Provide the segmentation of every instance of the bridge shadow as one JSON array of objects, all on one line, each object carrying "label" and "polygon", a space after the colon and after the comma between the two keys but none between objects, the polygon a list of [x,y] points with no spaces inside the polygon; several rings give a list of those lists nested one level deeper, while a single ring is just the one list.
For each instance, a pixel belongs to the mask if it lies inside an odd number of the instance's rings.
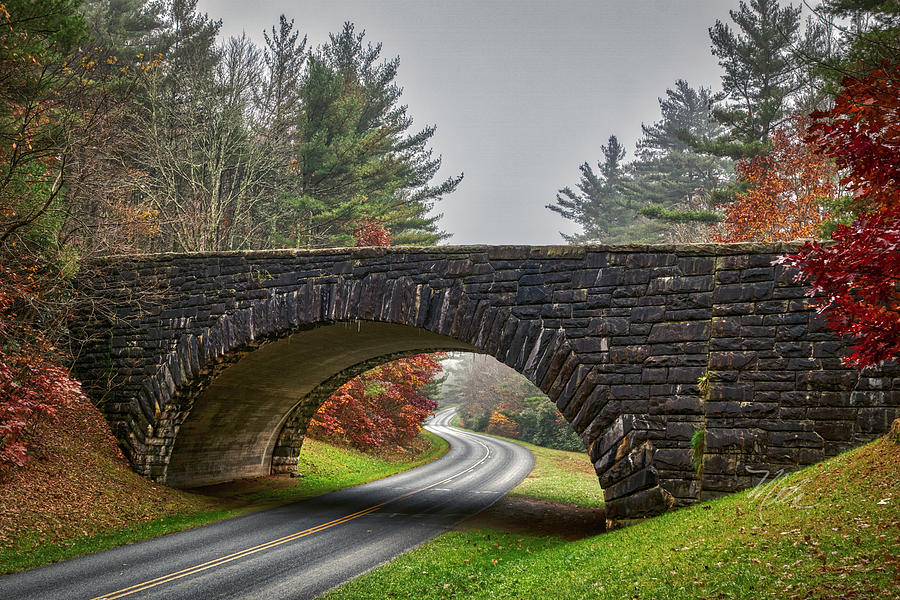
[{"label": "bridge shadow", "polygon": [[[482,499],[474,497],[454,498],[451,504],[437,503],[427,497],[413,497],[393,502],[370,514],[368,518],[380,521],[407,517],[449,525],[459,520],[453,528],[459,531],[469,531],[486,529],[536,537],[557,537],[571,542],[607,532],[606,510],[602,507],[587,508],[565,503],[520,496],[505,496],[485,509]],[[359,488],[348,494],[341,490],[301,500],[287,502],[274,499],[258,502],[252,500],[254,496],[260,496],[260,491],[289,487],[296,484],[296,479],[283,476],[271,476],[191,489],[191,493],[217,498],[228,506],[265,508],[305,526],[310,517],[329,515],[322,518],[335,518],[355,512],[362,507],[379,504],[384,501],[384,491],[374,491],[369,497]]]},{"label": "bridge shadow", "polygon": [[482,529],[498,530],[513,534],[543,537],[561,537],[569,541],[575,541],[607,532],[607,522],[605,507],[589,508],[579,507],[575,505],[525,497],[508,496],[501,499],[489,508],[459,524],[455,529],[463,531]]}]

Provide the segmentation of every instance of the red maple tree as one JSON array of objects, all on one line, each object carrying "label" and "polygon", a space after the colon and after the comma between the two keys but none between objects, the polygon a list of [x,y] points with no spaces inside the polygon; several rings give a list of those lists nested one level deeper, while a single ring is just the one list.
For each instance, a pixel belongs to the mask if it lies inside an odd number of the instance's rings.
[{"label": "red maple tree", "polygon": [[841,183],[854,193],[858,217],[851,225],[839,225],[832,235],[833,245],[807,242],[797,254],[785,257],[780,262],[800,268],[798,278],[811,282],[812,293],[819,293],[819,309],[829,327],[838,333],[853,335],[855,342],[852,355],[845,360],[861,369],[900,357],[900,66],[885,65],[861,79],[846,78],[831,110],[813,112],[807,140],[833,159],[844,172]]},{"label": "red maple tree", "polygon": [[862,79],[844,78],[842,91],[835,99],[834,107],[827,111],[817,111],[810,114],[812,121],[806,140],[834,159],[838,167],[845,172],[840,182],[855,194],[859,212],[891,209],[900,203],[900,65],[885,64]]},{"label": "red maple tree", "polygon": [[437,403],[424,395],[422,389],[441,372],[440,355],[430,354],[421,354],[385,364],[356,377],[339,388],[323,405],[310,422],[309,432],[313,437],[326,438],[338,438],[359,449],[365,450],[387,446],[402,447],[407,445],[419,434],[422,422],[437,409]]}]

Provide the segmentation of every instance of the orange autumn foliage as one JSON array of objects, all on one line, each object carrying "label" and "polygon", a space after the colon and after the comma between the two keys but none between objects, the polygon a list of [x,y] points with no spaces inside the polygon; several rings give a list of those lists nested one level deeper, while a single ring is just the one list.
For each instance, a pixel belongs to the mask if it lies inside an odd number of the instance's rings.
[{"label": "orange autumn foliage", "polygon": [[491,415],[487,429],[488,433],[505,437],[517,438],[519,434],[519,427],[517,423],[502,413],[494,410]]},{"label": "orange autumn foliage", "polygon": [[786,241],[817,236],[821,227],[832,216],[824,202],[840,195],[840,190],[836,182],[836,167],[832,161],[801,140],[806,128],[805,119],[795,119],[793,128],[781,127],[772,136],[773,147],[768,154],[741,161],[735,166],[740,179],[751,186],[747,192],[736,194],[736,202],[719,207],[724,210],[725,217],[714,234],[714,240],[722,242],[769,241]]}]

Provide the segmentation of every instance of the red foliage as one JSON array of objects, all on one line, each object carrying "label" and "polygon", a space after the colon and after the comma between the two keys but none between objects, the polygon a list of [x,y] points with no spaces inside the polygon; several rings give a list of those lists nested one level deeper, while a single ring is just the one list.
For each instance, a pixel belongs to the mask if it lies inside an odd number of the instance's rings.
[{"label": "red foliage", "polygon": [[27,459],[28,436],[40,419],[54,417],[58,408],[66,406],[77,400],[86,400],[78,381],[71,377],[67,370],[53,363],[54,349],[39,332],[32,330],[15,311],[19,307],[25,307],[36,293],[31,275],[23,276],[14,270],[0,266],[0,469],[10,465],[23,466]]},{"label": "red foliage", "polygon": [[381,222],[376,219],[369,218],[362,221],[362,222],[353,233],[353,237],[355,238],[357,247],[372,246],[390,246],[391,241],[388,230]]},{"label": "red foliage", "polygon": [[846,361],[861,369],[900,357],[900,159],[900,67],[885,67],[860,80],[847,78],[832,110],[813,113],[814,124],[810,128],[807,140],[832,157],[846,173],[841,182],[855,192],[857,206],[864,211],[851,226],[839,226],[833,235],[834,245],[806,244],[798,254],[783,258],[782,263],[799,267],[799,279],[810,280],[814,291],[821,294],[819,311],[823,314],[829,327],[839,333],[852,335],[855,339],[854,352]]},{"label": "red foliage", "polygon": [[811,114],[813,122],[807,135],[807,141],[835,160],[839,168],[847,170],[840,182],[854,193],[863,207],[871,210],[896,206],[900,197],[900,112],[900,65],[892,66],[885,64],[882,69],[877,69],[862,79],[844,78],[842,91],[835,99],[834,107],[827,111],[817,111]]},{"label": "red foliage", "polygon": [[422,395],[422,389],[442,371],[438,356],[433,354],[422,354],[391,362],[371,370],[353,379],[339,388],[323,405],[310,422],[309,433],[314,437],[341,437],[351,445],[364,450],[386,446],[403,447],[419,434],[421,423],[437,409],[436,402]]},{"label": "red foliage", "polygon": [[806,129],[808,119],[794,119],[794,128],[779,128],[772,136],[773,147],[769,153],[739,162],[736,166],[740,179],[751,184],[748,191],[737,195],[735,202],[724,206],[725,218],[714,237],[715,241],[728,242],[759,241],[785,241],[815,236],[830,214],[823,204],[823,200],[836,197],[839,191],[835,182],[836,170],[832,161],[796,137]]},{"label": "red foliage", "polygon": [[784,258],[781,262],[799,267],[801,277],[810,281],[813,292],[821,293],[819,312],[824,315],[828,327],[840,333],[852,334],[856,341],[852,355],[846,361],[862,368],[900,357],[900,295],[897,288],[900,283],[900,206],[884,212],[863,215],[849,226],[840,225],[833,235],[834,245],[806,243],[798,254]]}]

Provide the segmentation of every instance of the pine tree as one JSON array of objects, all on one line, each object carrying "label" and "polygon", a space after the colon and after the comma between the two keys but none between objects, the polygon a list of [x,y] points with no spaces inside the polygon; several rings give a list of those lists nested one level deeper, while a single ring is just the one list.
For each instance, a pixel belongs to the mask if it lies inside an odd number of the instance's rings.
[{"label": "pine tree", "polygon": [[597,172],[586,162],[579,167],[581,178],[575,190],[567,186],[557,193],[554,204],[545,205],[549,209],[581,226],[583,232],[573,235],[560,234],[569,243],[613,243],[623,241],[633,241],[638,206],[632,198],[623,194],[625,175],[623,161],[626,151],[615,135],[611,135],[606,145],[600,146],[604,157],[597,165]]},{"label": "pine tree", "polygon": [[642,138],[638,144],[637,155],[642,158],[663,155],[670,152],[682,152],[691,150],[685,136],[706,137],[714,137],[723,133],[723,126],[714,118],[713,110],[718,98],[709,88],[702,87],[698,89],[692,88],[686,80],[678,79],[673,88],[666,89],[666,98],[658,98],[662,119],[649,126],[642,124]]},{"label": "pine tree", "polygon": [[307,60],[306,36],[300,38],[300,33],[294,30],[294,21],[280,15],[278,26],[263,32],[265,43],[262,53],[263,71],[257,88],[254,92],[253,111],[253,126],[257,136],[257,143],[263,145],[271,167],[269,172],[270,180],[264,182],[270,201],[257,203],[252,216],[254,226],[249,246],[256,248],[283,246],[290,241],[278,230],[285,218],[285,204],[280,199],[294,197],[297,187],[295,151],[301,142],[298,124],[302,103],[301,88]]},{"label": "pine tree", "polygon": [[266,69],[256,101],[261,121],[267,125],[266,137],[274,140],[279,147],[283,144],[287,146],[296,141],[296,122],[301,102],[300,89],[306,57],[306,36],[299,38],[299,32],[294,31],[294,21],[280,15],[278,29],[273,26],[270,33],[264,31],[265,48],[262,54]]},{"label": "pine tree", "polygon": [[726,155],[736,158],[758,154],[765,145],[773,128],[782,122],[787,115],[791,95],[797,91],[797,64],[792,53],[792,46],[798,39],[800,20],[800,8],[791,6],[780,7],[777,0],[749,0],[749,4],[741,0],[738,10],[730,10],[730,16],[737,29],[719,21],[709,30],[713,53],[724,70],[722,82],[726,105],[716,111],[716,117],[730,129],[727,136],[716,138],[710,149],[720,156]]},{"label": "pine tree", "polygon": [[89,32],[94,42],[103,45],[109,53],[118,57],[123,62],[139,57],[144,58],[161,51],[159,35],[164,28],[163,15],[164,6],[158,2],[148,2],[144,0],[85,0],[81,6]]},{"label": "pine tree", "polygon": [[[812,84],[798,57],[798,49],[805,49],[806,53],[822,52],[821,28],[808,28],[806,38],[800,34],[801,8],[790,5],[780,7],[778,0],[741,0],[738,9],[729,12],[734,27],[719,20],[709,30],[712,50],[724,72],[722,76],[722,100],[713,109],[714,118],[725,127],[725,131],[717,135],[701,135],[686,133],[682,135],[694,152],[716,158],[749,159],[766,152],[770,146],[770,134],[802,103],[814,104],[822,99],[803,86]],[[707,207],[720,207],[734,202],[737,195],[747,191],[747,183],[729,178],[724,185],[710,191],[707,198]],[[690,221],[711,222],[712,216],[707,212]],[[679,218],[686,215],[661,215]]]},{"label": "pine tree", "polygon": [[437,229],[437,216],[427,216],[433,204],[456,189],[463,176],[451,177],[436,185],[430,185],[442,163],[427,146],[435,131],[434,125],[410,134],[413,123],[405,105],[398,104],[402,91],[395,81],[400,58],[380,61],[381,45],[364,42],[365,32],[357,33],[349,21],[338,34],[331,34],[328,42],[309,57],[306,73],[299,87],[302,104],[298,119],[298,131],[301,142],[295,154],[297,167],[297,192],[283,199],[291,212],[282,227],[286,239],[295,245],[308,247],[352,244],[353,225],[364,219],[378,218],[387,226],[395,244],[434,243],[447,236]]},{"label": "pine tree", "polygon": [[839,30],[839,51],[830,54],[824,64],[813,65],[833,84],[831,90],[836,95],[839,91],[838,86],[843,78],[848,75],[861,79],[882,66],[884,61],[896,64],[900,55],[900,4],[895,0],[823,0],[818,8],[824,21],[836,18],[849,24]]},{"label": "pine tree", "polygon": [[695,153],[686,140],[692,137],[709,138],[723,134],[724,127],[713,117],[713,108],[716,98],[709,88],[693,89],[685,80],[678,80],[659,101],[662,119],[649,126],[642,125],[643,136],[638,145],[637,159],[629,165],[630,180],[626,190],[636,201],[646,203],[640,210],[641,215],[667,223],[664,237],[678,241],[695,241],[702,238],[702,228],[690,224],[708,224],[719,219],[710,206],[711,191],[731,176],[731,160]]},{"label": "pine tree", "polygon": [[807,17],[805,34],[797,41],[792,53],[798,65],[796,72],[797,89],[792,98],[791,110],[794,115],[804,115],[814,111],[828,108],[835,94],[833,75],[827,65],[832,65],[840,54],[840,45],[835,24],[835,17],[827,14]]}]

